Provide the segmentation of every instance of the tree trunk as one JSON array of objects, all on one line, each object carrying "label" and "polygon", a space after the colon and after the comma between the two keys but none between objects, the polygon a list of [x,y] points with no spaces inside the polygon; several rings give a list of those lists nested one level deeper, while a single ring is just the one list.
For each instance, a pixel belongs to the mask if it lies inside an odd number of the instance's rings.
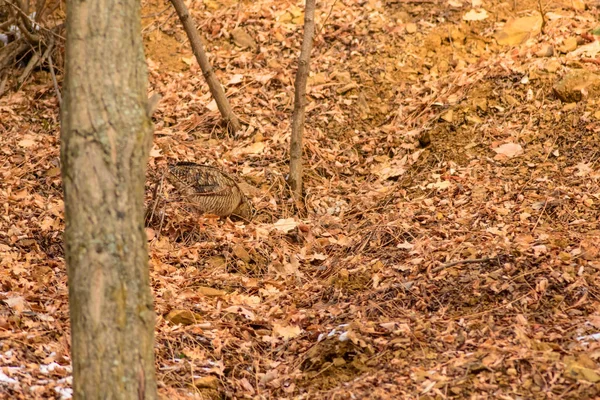
[{"label": "tree trunk", "polygon": [[305,118],[306,90],[307,80],[310,68],[310,55],[313,43],[314,29],[315,0],[306,0],[305,6],[304,29],[303,39],[298,68],[295,80],[295,93],[294,106],[292,118],[292,127],[290,147],[290,167],[289,184],[296,202],[300,203],[302,199],[302,182],[303,178],[302,163],[303,134]]},{"label": "tree trunk", "polygon": [[66,220],[65,239],[65,254],[69,283],[69,297],[72,343],[74,399],[156,399],[154,356],[154,313],[149,281],[147,242],[143,224],[144,215],[143,206],[145,172],[153,128],[147,109],[147,74],[141,39],[140,2],[135,0],[101,0],[93,1],[67,0],[67,32],[65,89],[62,113],[61,140],[61,154]]}]

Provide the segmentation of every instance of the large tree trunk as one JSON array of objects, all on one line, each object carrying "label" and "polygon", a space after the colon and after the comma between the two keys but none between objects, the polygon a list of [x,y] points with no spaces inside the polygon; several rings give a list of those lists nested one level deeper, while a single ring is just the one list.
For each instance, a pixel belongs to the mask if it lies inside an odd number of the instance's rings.
[{"label": "large tree trunk", "polygon": [[98,0],[94,1],[68,0],[65,91],[62,113],[61,154],[66,216],[65,253],[69,282],[69,299],[72,336],[73,386],[75,399],[156,399],[156,390],[153,349],[154,339],[154,313],[149,281],[147,246],[143,223],[143,199],[146,164],[153,131],[152,123],[147,111],[147,74],[141,40],[140,3],[135,0]]}]

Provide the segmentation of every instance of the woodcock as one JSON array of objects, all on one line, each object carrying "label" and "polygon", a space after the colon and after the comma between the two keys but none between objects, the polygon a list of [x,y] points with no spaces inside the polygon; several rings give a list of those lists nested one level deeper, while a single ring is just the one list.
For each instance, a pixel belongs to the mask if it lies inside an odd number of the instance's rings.
[{"label": "woodcock", "polygon": [[198,208],[201,212],[218,215],[222,217],[233,215],[249,220],[252,215],[252,208],[248,200],[234,179],[218,169],[213,167],[187,162],[180,162],[169,167],[168,179],[182,197]]}]

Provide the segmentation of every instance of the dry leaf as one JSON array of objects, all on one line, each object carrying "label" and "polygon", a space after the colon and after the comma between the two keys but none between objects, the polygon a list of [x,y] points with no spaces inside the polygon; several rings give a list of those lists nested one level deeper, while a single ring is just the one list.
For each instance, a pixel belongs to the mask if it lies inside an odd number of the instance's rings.
[{"label": "dry leaf", "polygon": [[500,145],[500,146],[493,149],[498,155],[506,156],[508,158],[512,158],[519,155],[523,153],[523,149],[520,144],[514,143],[508,143]]},{"label": "dry leaf", "polygon": [[256,319],[256,318],[255,314],[251,311],[243,307],[239,306],[231,306],[224,309],[224,311],[232,313],[241,315],[247,319],[252,321]]},{"label": "dry leaf", "polygon": [[287,233],[288,233],[297,228],[298,224],[299,223],[294,220],[294,218],[290,218],[286,219],[280,219],[276,222],[273,225],[274,228],[282,232]]},{"label": "dry leaf", "polygon": [[173,324],[189,325],[198,323],[202,320],[199,315],[192,312],[188,310],[173,310],[164,318]]},{"label": "dry leaf", "polygon": [[484,20],[488,18],[488,14],[486,10],[484,9],[474,10],[476,9],[471,9],[471,10],[464,14],[462,19],[466,21],[480,21]]},{"label": "dry leaf", "polygon": [[242,82],[244,78],[244,75],[242,74],[236,74],[231,77],[231,78],[227,83],[226,85],[234,85]]},{"label": "dry leaf", "polygon": [[227,292],[217,289],[209,287],[200,286],[195,290],[200,294],[209,297],[221,297],[227,295]]},{"label": "dry leaf", "polygon": [[496,36],[497,42],[501,45],[506,45],[515,46],[523,43],[527,40],[540,34],[542,28],[543,20],[541,16],[538,14],[534,16],[524,17],[507,22],[501,31]]},{"label": "dry leaf", "polygon": [[300,327],[291,325],[282,325],[275,323],[273,326],[273,335],[278,336],[276,337],[281,337],[286,340],[296,337],[300,335],[301,331]]},{"label": "dry leaf", "polygon": [[18,144],[20,147],[27,148],[32,146],[37,143],[36,142],[36,141],[30,138],[26,138],[19,141]]}]

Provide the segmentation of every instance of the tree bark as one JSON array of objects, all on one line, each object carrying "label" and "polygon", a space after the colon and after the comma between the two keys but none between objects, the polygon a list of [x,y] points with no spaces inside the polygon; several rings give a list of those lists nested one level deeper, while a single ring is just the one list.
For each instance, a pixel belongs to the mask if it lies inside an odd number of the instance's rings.
[{"label": "tree bark", "polygon": [[315,7],[315,0],[306,0],[305,6],[304,29],[303,39],[298,68],[295,80],[295,91],[294,106],[292,118],[292,127],[290,147],[290,173],[288,182],[292,191],[293,196],[297,203],[301,202],[302,198],[302,192],[303,168],[302,161],[303,135],[305,119],[306,93],[307,80],[310,69],[310,54],[312,49],[315,25],[314,21]]},{"label": "tree bark", "polygon": [[226,123],[229,130],[234,133],[241,129],[241,125],[239,119],[233,112],[221,85],[217,78],[205,52],[200,36],[191,17],[187,8],[182,0],[170,0],[176,10],[188,37],[194,54],[200,66],[208,85],[212,95],[221,114]]},{"label": "tree bark", "polygon": [[154,356],[154,313],[149,281],[147,242],[143,224],[144,216],[143,203],[146,166],[154,128],[147,112],[147,74],[142,44],[139,0],[99,0],[93,1],[67,0],[67,28],[65,88],[61,122],[61,153],[66,225],[64,240],[69,286],[69,300],[71,325],[74,399],[156,399]]}]

